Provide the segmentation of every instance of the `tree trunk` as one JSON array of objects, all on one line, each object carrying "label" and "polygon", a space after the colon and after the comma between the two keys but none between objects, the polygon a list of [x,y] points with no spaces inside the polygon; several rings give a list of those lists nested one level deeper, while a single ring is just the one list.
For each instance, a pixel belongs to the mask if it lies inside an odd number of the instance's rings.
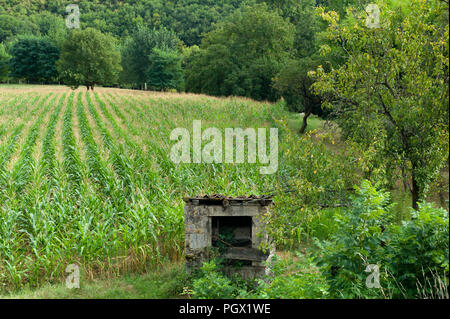
[{"label": "tree trunk", "polygon": [[412,198],[412,206],[414,210],[418,210],[419,208],[418,203],[420,199],[420,190],[413,171],[412,178],[412,186],[411,190]]},{"label": "tree trunk", "polygon": [[406,174],[405,167],[402,165],[401,169],[402,179],[404,190],[406,193],[409,189],[410,190],[408,183],[408,179]]},{"label": "tree trunk", "polygon": [[299,132],[301,133],[299,134],[304,134],[307,126],[307,120],[309,116],[310,116],[312,112],[311,111],[307,111],[304,116],[303,118],[303,122]]}]

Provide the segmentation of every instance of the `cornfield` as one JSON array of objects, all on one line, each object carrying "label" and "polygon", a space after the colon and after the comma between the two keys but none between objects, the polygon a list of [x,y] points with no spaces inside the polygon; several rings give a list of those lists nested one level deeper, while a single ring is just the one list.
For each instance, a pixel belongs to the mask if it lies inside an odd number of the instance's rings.
[{"label": "cornfield", "polygon": [[184,237],[184,225],[183,196],[208,193],[225,193],[231,195],[262,193],[275,186],[274,176],[259,174],[259,164],[174,164],[170,159],[170,132],[178,126],[192,130],[192,120],[201,119],[204,127],[267,127],[272,125],[270,112],[273,105],[238,98],[224,99],[185,94],[164,94],[100,88],[93,93],[56,87],[32,88],[0,90],[0,288],[8,290],[60,281],[65,275],[66,265],[73,263],[79,264],[87,276],[113,276],[128,272],[142,272],[168,261],[177,261],[183,257]]}]

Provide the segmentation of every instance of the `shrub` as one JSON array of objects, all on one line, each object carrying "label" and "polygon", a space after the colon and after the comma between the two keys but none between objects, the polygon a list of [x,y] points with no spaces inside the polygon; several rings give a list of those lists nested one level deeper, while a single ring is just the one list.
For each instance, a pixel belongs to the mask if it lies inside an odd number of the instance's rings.
[{"label": "shrub", "polygon": [[388,253],[387,258],[389,262],[389,268],[393,276],[398,283],[399,288],[394,297],[400,294],[408,298],[415,297],[419,294],[433,295],[433,290],[437,287],[434,285],[428,285],[429,282],[439,282],[438,277],[448,288],[449,256],[449,216],[447,211],[443,209],[434,207],[428,203],[422,203],[418,211],[412,211],[412,219],[409,221],[404,221],[400,227],[393,227],[392,232],[392,238],[387,249]]},{"label": "shrub", "polygon": [[272,276],[267,278],[266,281],[260,280],[260,287],[254,297],[260,298],[279,299],[319,299],[328,297],[328,285],[324,277],[318,270],[311,257],[297,253],[298,260],[289,259],[283,260],[276,256],[272,259],[271,266]]},{"label": "shrub", "polygon": [[[356,187],[356,193],[349,208],[343,210],[341,214],[335,216],[338,227],[336,232],[329,241],[317,242],[319,249],[315,259],[330,285],[330,296],[334,297],[355,298],[377,298],[381,297],[400,298],[442,297],[448,294],[449,248],[449,227],[448,212],[443,209],[435,208],[430,204],[426,203],[421,204],[419,211],[412,211],[412,220],[403,222],[400,226],[392,223],[393,216],[392,209],[393,205],[389,205],[389,194],[378,190],[367,181],[363,181],[360,188]],[[378,264],[380,271],[380,289],[371,289],[366,286],[366,280],[368,276],[366,269],[369,264]]]},{"label": "shrub", "polygon": [[212,260],[204,263],[201,269],[201,277],[193,281],[193,297],[200,299],[229,299],[235,297],[236,287],[232,286],[231,280],[226,277],[218,271],[218,267],[216,261]]},{"label": "shrub", "polygon": [[320,251],[315,259],[330,285],[330,293],[332,297],[356,298],[367,297],[377,297],[380,293],[375,289],[368,289],[365,284],[368,274],[364,271],[369,264],[380,264],[385,249],[383,247],[387,239],[384,230],[390,218],[388,207],[389,197],[388,193],[380,192],[368,181],[363,181],[360,188],[356,187],[356,195],[352,200],[351,207],[342,211],[335,219],[338,226],[337,232],[332,236],[330,241],[317,242]]},{"label": "shrub", "polygon": [[318,270],[311,257],[298,253],[295,260],[292,258],[282,259],[275,255],[272,259],[270,263],[271,274],[261,279],[244,279],[235,273],[232,278],[228,278],[219,271],[219,262],[217,259],[204,263],[200,271],[200,277],[194,280],[192,294],[193,298],[206,299],[247,298],[270,299],[305,299],[326,298],[328,295],[328,285],[325,279]]}]

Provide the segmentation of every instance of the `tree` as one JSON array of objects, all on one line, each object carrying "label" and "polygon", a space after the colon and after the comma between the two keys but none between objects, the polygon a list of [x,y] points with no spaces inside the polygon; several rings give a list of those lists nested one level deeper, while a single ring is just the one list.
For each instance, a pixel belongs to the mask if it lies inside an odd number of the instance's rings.
[{"label": "tree", "polygon": [[32,21],[38,26],[41,37],[42,36],[48,37],[58,48],[61,48],[63,42],[66,36],[68,30],[62,17],[63,16],[57,16],[48,12],[43,11],[45,12],[37,14],[31,17]]},{"label": "tree", "polygon": [[299,131],[302,135],[306,130],[308,117],[312,114],[320,116],[324,115],[327,112],[323,110],[321,98],[309,89],[314,81],[308,76],[307,72],[318,67],[319,61],[311,57],[288,61],[279,74],[275,79],[274,87],[279,91],[285,100],[289,110],[293,112],[302,112],[304,113],[302,125]]},{"label": "tree", "polygon": [[[408,180],[412,198],[412,206],[417,210],[419,201],[423,200],[429,185],[437,176],[448,158],[449,146],[449,91],[448,82],[449,70],[448,49],[449,31],[448,24],[442,25],[440,18],[445,5],[439,1],[413,0],[407,7],[406,11],[391,7],[382,2],[378,4],[381,11],[379,28],[368,28],[365,23],[366,13],[356,11],[349,15],[345,21],[340,22],[337,13],[322,11],[321,16],[330,23],[326,35],[347,57],[347,61],[343,65],[328,72],[320,67],[310,74],[318,80],[313,85],[315,92],[324,95],[324,106],[332,109],[338,116],[337,120],[347,139],[359,146],[364,151],[368,151],[367,161],[374,165],[393,172],[401,171]],[[330,47],[322,47],[323,52],[329,51]]]},{"label": "tree", "polygon": [[54,81],[58,75],[55,64],[59,57],[59,50],[49,39],[33,36],[22,36],[12,46],[10,52],[12,57],[10,61],[11,76],[18,78],[23,78],[33,82],[47,82]]},{"label": "tree", "polygon": [[123,49],[123,73],[121,77],[123,81],[142,87],[146,80],[147,82],[149,69],[151,62],[149,56],[153,51],[154,48],[173,51],[178,49],[179,40],[174,32],[168,30],[163,28],[159,30],[154,29],[152,30],[146,27],[138,26],[137,30],[133,33],[132,37],[127,40]]},{"label": "tree", "polygon": [[190,58],[190,63],[186,72],[186,89],[193,92],[222,96],[234,95],[245,96],[255,99],[275,101],[279,96],[273,86],[273,79],[280,69],[282,62],[288,55],[294,40],[294,26],[274,12],[268,9],[267,5],[263,3],[256,5],[242,7],[222,22],[216,25],[215,29],[207,34],[203,40],[201,50],[193,54]]},{"label": "tree", "polygon": [[214,24],[230,14],[240,6],[241,0],[228,0],[224,1],[208,0],[204,0],[200,1],[196,0],[181,0],[176,1],[173,9],[166,8],[167,20],[167,26],[174,30],[185,44],[191,46],[200,44],[203,34],[209,32],[214,28]]},{"label": "tree", "polygon": [[181,56],[176,51],[162,50],[155,48],[149,56],[150,64],[148,74],[148,82],[150,87],[157,90],[175,89],[180,90],[183,78],[183,71],[181,65]]},{"label": "tree", "polygon": [[71,31],[62,46],[61,55],[60,59],[57,63],[57,67],[60,75],[66,84],[76,87],[80,85],[84,85],[89,89],[93,89],[96,84],[113,85],[117,83],[119,73],[121,70],[121,58],[120,53],[112,36],[104,34],[97,30],[90,28],[84,30],[76,29]]},{"label": "tree", "polygon": [[287,59],[274,81],[274,86],[285,100],[289,110],[295,112],[303,112],[304,114],[301,127],[299,132],[302,134],[306,131],[308,117],[312,114],[322,116],[324,112],[321,106],[321,98],[312,92],[311,93],[310,87],[313,82],[311,78],[307,75],[308,71],[316,68],[322,62],[317,53],[318,49],[318,43],[316,34],[322,29],[322,25],[315,13],[316,0],[302,0],[298,1],[290,0],[288,1],[269,1],[272,7],[279,11],[281,15],[293,23],[296,29],[295,33],[293,58]]},{"label": "tree", "polygon": [[286,19],[295,26],[294,47],[294,56],[297,58],[302,58],[311,56],[316,53],[318,49],[316,35],[324,27],[319,17],[315,14],[316,6],[316,0],[287,0],[283,1],[273,0],[258,0],[261,2],[265,2],[269,4],[270,8],[277,11],[279,15]]},{"label": "tree", "polygon": [[34,24],[26,19],[22,18],[18,18],[5,14],[0,14],[0,42],[6,42],[11,40],[15,37],[19,35],[38,35],[39,33],[38,27]]},{"label": "tree", "polygon": [[[294,43],[294,58],[288,59],[275,80],[274,86],[280,93],[283,97],[289,109],[294,112],[303,112],[302,125],[299,132],[302,134],[306,131],[308,117],[312,114],[319,116],[328,116],[330,112],[322,108],[322,102],[319,96],[310,90],[313,80],[307,76],[308,72],[323,64],[324,60],[319,54],[319,45],[327,41],[321,37],[321,33],[326,30],[326,25],[315,12],[317,5],[326,6],[331,9],[345,14],[345,10],[349,5],[358,2],[355,0],[337,1],[295,0],[279,1],[273,0],[269,1],[263,0],[267,2],[284,17],[288,19],[296,28]],[[340,53],[334,56],[330,53],[327,57],[327,64],[338,65],[344,62]]]},{"label": "tree", "polygon": [[0,82],[4,82],[8,77],[9,69],[9,61],[10,57],[8,53],[6,51],[5,47],[3,43],[0,43]]}]

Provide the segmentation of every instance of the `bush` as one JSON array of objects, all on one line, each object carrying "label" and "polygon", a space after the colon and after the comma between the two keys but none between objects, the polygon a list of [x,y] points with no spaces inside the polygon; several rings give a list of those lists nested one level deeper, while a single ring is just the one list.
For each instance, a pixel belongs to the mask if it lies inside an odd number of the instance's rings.
[{"label": "bush", "polygon": [[368,274],[364,271],[369,264],[375,264],[380,265],[384,255],[384,246],[387,239],[384,231],[391,216],[388,209],[389,197],[388,193],[379,192],[367,181],[363,181],[360,188],[356,187],[356,195],[352,200],[351,207],[342,211],[335,219],[338,226],[337,232],[332,236],[330,241],[317,242],[320,251],[315,259],[330,284],[330,293],[332,297],[356,298],[380,296],[377,289],[368,289],[365,284]]},{"label": "bush", "polygon": [[412,211],[412,220],[403,222],[401,226],[392,229],[392,239],[388,248],[387,260],[389,260],[389,268],[393,276],[398,283],[398,290],[394,296],[416,297],[420,290],[420,294],[433,295],[434,286],[426,285],[429,281],[434,282],[436,275],[440,276],[441,281],[448,287],[448,280],[443,278],[448,278],[449,266],[449,216],[447,211],[439,208],[434,208],[430,203],[424,203],[420,205],[419,211]]},{"label": "bush", "polygon": [[193,297],[200,299],[230,299],[235,297],[236,291],[236,287],[232,286],[231,280],[226,277],[218,271],[218,267],[216,261],[212,260],[213,261],[205,262],[201,268],[201,277],[193,281]]},{"label": "bush", "polygon": [[267,278],[259,281],[260,285],[258,291],[253,297],[259,298],[280,299],[320,299],[328,297],[328,285],[325,279],[318,270],[311,257],[297,253],[297,260],[294,261],[293,259],[283,260],[276,256],[272,259],[271,266],[272,276]]},{"label": "bush", "polygon": [[[392,207],[389,203],[389,194],[378,190],[367,181],[363,181],[360,188],[356,188],[356,193],[349,208],[342,211],[341,215],[336,215],[337,230],[330,241],[317,242],[319,249],[315,259],[329,284],[331,297],[358,298],[419,298],[423,296],[439,297],[448,294],[449,246],[449,228],[448,212],[442,209],[436,208],[427,203],[420,205],[420,210],[412,212],[413,219],[398,225],[392,223],[393,216]],[[369,275],[366,271],[367,265],[378,265],[380,272],[380,290],[366,287],[366,280]]]},{"label": "bush", "polygon": [[261,279],[244,279],[240,276],[236,274],[230,279],[222,274],[219,270],[218,262],[214,260],[212,261],[203,263],[200,273],[200,277],[194,280],[192,294],[193,298],[206,299],[249,298],[267,299],[309,299],[326,298],[328,295],[328,286],[326,280],[318,270],[311,257],[298,253],[295,260],[292,258],[282,259],[274,255],[270,263],[271,274]]}]

